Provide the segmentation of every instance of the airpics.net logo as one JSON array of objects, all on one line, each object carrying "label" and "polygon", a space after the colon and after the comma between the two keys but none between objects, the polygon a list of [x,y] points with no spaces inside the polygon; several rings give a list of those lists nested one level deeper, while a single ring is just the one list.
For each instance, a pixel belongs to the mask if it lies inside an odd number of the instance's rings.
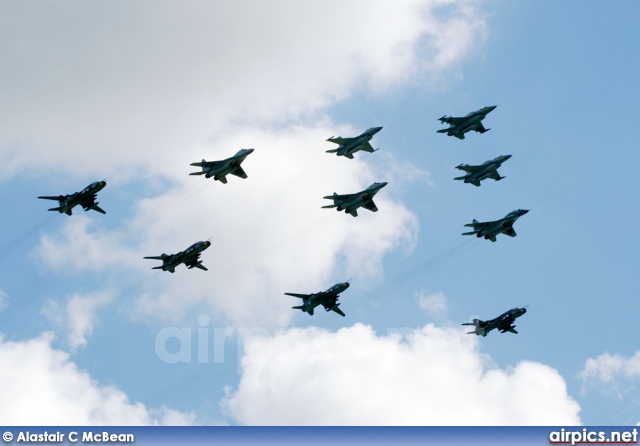
[{"label": "airpics.net logo", "polygon": [[585,428],[581,430],[567,430],[563,428],[558,431],[552,431],[549,435],[549,444],[559,445],[562,444],[572,445],[587,444],[597,444],[618,445],[637,444],[637,428],[625,431],[602,431],[592,430]]}]

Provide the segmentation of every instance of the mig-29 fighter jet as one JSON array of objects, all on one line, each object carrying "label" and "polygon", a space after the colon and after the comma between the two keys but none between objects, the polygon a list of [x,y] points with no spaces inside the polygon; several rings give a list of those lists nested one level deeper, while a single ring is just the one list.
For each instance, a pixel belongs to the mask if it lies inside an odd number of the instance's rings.
[{"label": "mig-29 fighter jet", "polygon": [[468,325],[475,326],[475,330],[467,333],[468,334],[473,334],[485,336],[493,329],[498,329],[501,333],[510,332],[517,334],[514,323],[515,319],[527,312],[526,307],[522,308],[515,308],[508,311],[496,318],[488,321],[482,321],[474,318],[472,323],[464,323],[460,325]]},{"label": "mig-29 fighter jet", "polygon": [[195,267],[206,271],[208,270],[199,259],[200,253],[205,250],[211,245],[211,241],[199,241],[188,248],[184,251],[169,255],[163,253],[161,256],[155,256],[143,257],[146,259],[163,260],[163,265],[155,267],[151,269],[160,269],[174,273],[176,267],[182,263],[186,265],[189,270]]},{"label": "mig-29 fighter jet", "polygon": [[338,283],[325,291],[309,294],[283,293],[286,295],[297,297],[303,299],[303,306],[294,306],[293,309],[299,309],[311,315],[314,315],[314,308],[320,305],[324,307],[325,311],[334,311],[344,317],[345,315],[339,308],[340,304],[337,301],[340,293],[344,291],[350,286],[348,282]]},{"label": "mig-29 fighter jet", "polygon": [[354,217],[358,217],[357,208],[362,207],[373,212],[377,212],[378,209],[372,199],[379,190],[388,184],[386,181],[381,183],[374,183],[363,191],[353,194],[339,195],[335,193],[331,196],[325,196],[324,199],[333,199],[334,203],[333,205],[322,206],[322,208],[337,208],[337,211],[345,210],[345,213],[349,213]]},{"label": "mig-29 fighter jet", "polygon": [[438,130],[437,133],[447,133],[448,136],[454,136],[459,139],[465,139],[464,134],[472,130],[480,133],[484,133],[491,129],[485,129],[481,122],[485,118],[487,114],[494,110],[498,106],[486,106],[468,114],[464,117],[449,117],[445,115],[439,119],[440,122],[449,124],[450,128]]},{"label": "mig-29 fighter jet", "polygon": [[497,234],[503,233],[511,237],[515,237],[517,235],[512,226],[518,218],[530,211],[528,210],[519,209],[511,212],[502,219],[496,221],[484,222],[481,223],[474,219],[472,223],[464,225],[473,228],[473,231],[464,233],[461,235],[476,235],[478,238],[483,237],[495,243]]},{"label": "mig-29 fighter jet", "polygon": [[353,154],[360,150],[372,153],[373,152],[379,150],[373,148],[369,142],[375,134],[379,132],[384,127],[373,127],[368,129],[360,135],[352,138],[332,137],[326,140],[339,145],[337,149],[326,150],[327,153],[336,153],[337,156],[344,156],[350,159],[353,159]]},{"label": "mig-29 fighter jet", "polygon": [[218,180],[225,184],[227,183],[226,175],[231,174],[246,179],[247,175],[240,165],[244,161],[246,157],[254,151],[253,147],[248,149],[241,149],[233,156],[224,160],[216,161],[207,161],[203,158],[202,162],[191,163],[190,166],[197,166],[202,168],[201,172],[190,173],[190,175],[205,175],[206,178],[214,177],[214,180]]},{"label": "mig-29 fighter jet", "polygon": [[97,205],[100,204],[95,201],[98,192],[106,186],[106,180],[101,181],[92,183],[80,192],[77,192],[70,195],[50,196],[38,196],[39,199],[55,200],[59,202],[59,207],[48,209],[50,211],[58,211],[61,213],[65,213],[70,216],[72,213],[72,209],[77,205],[81,205],[85,211],[91,210],[92,209],[103,214],[107,213]]},{"label": "mig-29 fighter jet", "polygon": [[468,174],[464,176],[453,178],[456,180],[464,180],[464,183],[470,183],[476,186],[481,186],[480,182],[485,179],[490,178],[498,181],[506,177],[500,176],[497,169],[500,168],[502,163],[509,159],[512,155],[507,155],[503,156],[499,156],[492,160],[487,161],[480,165],[476,166],[466,164],[457,166],[456,169],[462,170],[468,172]]}]

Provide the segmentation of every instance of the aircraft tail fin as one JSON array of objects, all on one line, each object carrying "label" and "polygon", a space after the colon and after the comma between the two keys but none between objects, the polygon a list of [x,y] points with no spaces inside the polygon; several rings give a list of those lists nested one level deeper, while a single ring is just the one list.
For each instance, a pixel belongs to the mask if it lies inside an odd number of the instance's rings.
[{"label": "aircraft tail fin", "polygon": [[327,150],[326,153],[334,153],[338,152],[338,149],[330,149],[332,150]]},{"label": "aircraft tail fin", "polygon": [[441,129],[436,132],[438,133],[446,133],[450,130],[448,128],[446,129]]},{"label": "aircraft tail fin", "polygon": [[206,173],[207,172],[201,171],[197,172],[195,172],[188,174],[191,175],[202,175]]},{"label": "aircraft tail fin", "polygon": [[61,209],[63,208],[59,207],[54,207],[56,208],[51,208],[47,210],[49,211],[53,211],[64,212]]},{"label": "aircraft tail fin", "polygon": [[462,177],[457,177],[453,179],[455,180],[463,180],[467,177],[465,176],[460,176]]},{"label": "aircraft tail fin", "polygon": [[463,225],[466,227],[475,227],[479,222],[475,219],[473,219],[472,223],[468,224]]},{"label": "aircraft tail fin", "polygon": [[357,217],[358,215],[357,210],[354,209],[354,210],[349,211],[348,213],[352,215],[353,217]]},{"label": "aircraft tail fin", "polygon": [[335,205],[330,205],[322,206],[322,208],[334,208],[338,206],[334,204]]},{"label": "aircraft tail fin", "polygon": [[222,176],[218,178],[217,179],[224,184],[227,184],[227,181],[226,176]]}]

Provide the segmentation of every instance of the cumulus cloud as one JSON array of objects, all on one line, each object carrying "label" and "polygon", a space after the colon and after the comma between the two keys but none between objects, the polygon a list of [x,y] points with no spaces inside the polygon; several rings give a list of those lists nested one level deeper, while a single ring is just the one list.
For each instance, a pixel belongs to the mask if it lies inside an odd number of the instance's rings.
[{"label": "cumulus cloud", "polygon": [[85,347],[87,343],[87,337],[91,335],[96,321],[96,314],[97,310],[113,301],[113,294],[106,292],[101,292],[88,295],[75,294],[67,298],[64,306],[53,300],[47,301],[43,309],[43,313],[67,334],[67,342],[73,351],[80,347]]},{"label": "cumulus cloud", "polygon": [[414,293],[418,301],[419,308],[431,315],[441,315],[447,311],[447,299],[445,295],[441,292],[427,295],[425,291]]},{"label": "cumulus cloud", "polygon": [[582,390],[585,394],[589,386],[598,385],[600,389],[605,391],[605,393],[612,392],[620,399],[632,390],[635,390],[635,384],[640,376],[640,351],[637,351],[633,356],[627,357],[617,354],[604,353],[596,358],[589,358],[585,364],[585,366],[578,376],[582,379]]},{"label": "cumulus cloud", "polygon": [[456,329],[438,328],[430,324],[404,337],[399,335],[377,336],[370,326],[356,324],[333,333],[319,328],[291,329],[270,337],[252,337],[245,343],[246,354],[242,361],[243,371],[237,391],[230,394],[225,402],[227,409],[239,423],[247,425],[264,424],[288,425],[580,425],[579,406],[568,394],[565,381],[554,368],[526,360],[504,370],[490,366],[490,359],[479,354],[476,347],[477,340]]},{"label": "cumulus cloud", "polygon": [[0,370],[0,391],[4,397],[0,400],[0,417],[5,425],[126,425],[194,424],[195,416],[166,408],[150,409],[143,404],[130,402],[126,394],[113,386],[104,386],[97,383],[87,374],[70,361],[67,353],[52,348],[51,343],[53,336],[48,332],[36,338],[22,342],[13,342],[0,339],[0,362],[4,365]]},{"label": "cumulus cloud", "polygon": [[36,173],[39,167],[60,172],[122,179],[137,176],[172,175],[186,150],[190,152],[233,123],[272,124],[309,117],[357,91],[379,91],[450,70],[484,39],[486,27],[478,0],[341,1],[305,2],[286,0],[266,3],[259,0],[188,3],[188,7],[171,2],[125,2],[97,1],[81,5],[68,1],[61,5],[6,3],[0,16],[0,48],[6,68],[0,75],[5,93],[0,109],[0,175],[9,176],[26,171]]}]

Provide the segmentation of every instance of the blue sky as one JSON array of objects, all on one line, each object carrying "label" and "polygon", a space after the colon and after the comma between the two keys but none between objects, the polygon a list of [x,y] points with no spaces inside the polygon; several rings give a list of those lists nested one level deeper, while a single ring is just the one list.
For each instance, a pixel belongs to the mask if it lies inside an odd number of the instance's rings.
[{"label": "blue sky", "polygon": [[[12,364],[0,379],[6,392],[20,388],[25,406],[41,408],[36,413],[0,407],[6,424],[179,424],[637,424],[639,366],[635,318],[640,283],[636,273],[638,183],[633,168],[639,161],[634,120],[639,113],[638,6],[636,2],[415,2],[391,9],[383,3],[317,6],[278,3],[271,6],[195,3],[189,12],[167,4],[65,3],[56,13],[44,5],[2,4],[2,51],[10,62],[1,75],[7,99],[2,106],[0,193],[3,205],[0,266],[3,270],[0,355]],[[106,215],[76,210],[71,217],[46,212],[49,204],[34,197],[71,193],[107,176],[108,185],[98,196]],[[227,185],[188,176],[191,161],[229,157],[242,147],[257,148],[244,164],[248,179],[231,178]],[[313,317],[289,309],[296,303],[283,292],[316,292],[348,278],[352,286],[340,297],[346,318],[318,311]],[[379,213],[361,212],[358,218],[321,209],[323,195],[360,191],[374,181],[390,181],[376,198]],[[155,270],[145,256],[176,252],[209,237],[214,245],[201,255],[210,272],[178,268],[174,275]],[[488,319],[526,304],[529,312],[517,321],[519,335],[493,333],[481,339],[465,335],[459,324],[474,317]],[[496,243],[461,236],[465,223],[498,219],[517,208],[532,209],[515,224],[517,238],[499,237]],[[464,142],[438,133],[440,115],[461,116],[486,104],[499,106],[485,119],[486,134],[468,134]],[[352,136],[371,126],[384,126],[371,143],[381,150],[349,160],[325,153],[330,135]],[[167,364],[157,355],[156,340],[167,327],[190,328],[193,343],[190,363]],[[458,163],[478,164],[503,154],[514,155],[499,170],[507,179],[477,187],[454,180]],[[209,342],[209,359],[198,364],[198,327]],[[387,398],[386,386],[400,411],[366,411]],[[214,353],[225,327],[228,331],[222,362],[214,362]],[[32,382],[53,383],[48,391],[26,392]],[[73,396],[64,387],[83,389],[93,399]],[[94,408],[106,399],[115,402],[97,416]],[[439,405],[442,413],[434,413],[419,400]],[[174,337],[166,345],[172,353],[180,346]],[[68,26],[44,20],[53,14]]]}]

